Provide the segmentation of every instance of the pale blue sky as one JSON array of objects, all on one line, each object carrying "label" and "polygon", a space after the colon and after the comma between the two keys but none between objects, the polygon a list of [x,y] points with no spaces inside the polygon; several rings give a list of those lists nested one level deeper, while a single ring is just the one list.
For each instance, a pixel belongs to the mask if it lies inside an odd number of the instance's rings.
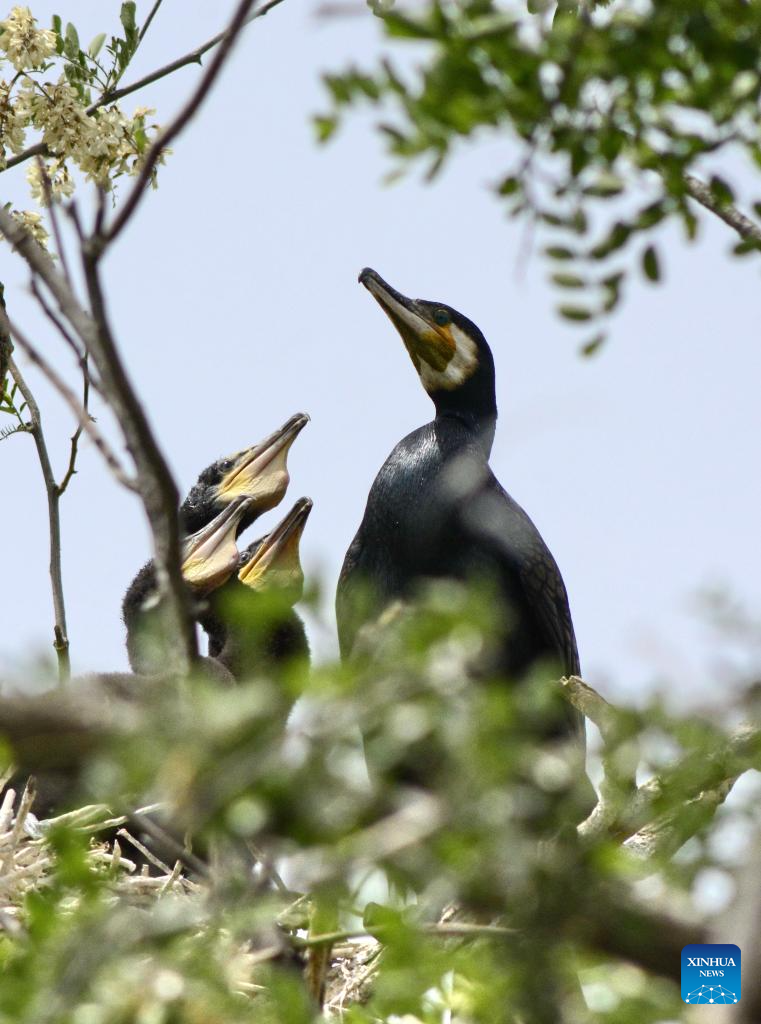
[{"label": "pale blue sky", "polygon": [[[370,115],[351,118],[335,144],[317,148],[307,118],[327,105],[319,72],[372,57],[379,45],[378,26],[360,3],[355,17],[320,22],[305,4],[288,1],[248,29],[218,87],[161,172],[159,191],[148,197],[105,266],[114,325],[128,366],[184,494],[208,461],[261,438],[295,411],[308,411],[313,419],[292,450],[289,502],[306,493],[316,504],[302,544],[307,571],[322,576],[330,607],[339,565],[361,517],[369,485],[386,455],[403,434],[431,417],[431,408],[396,333],[355,278],[368,263],[405,293],[446,301],[480,324],[496,355],[500,416],[492,464],[500,480],[535,520],[559,562],[568,587],[585,676],[611,697],[661,684],[680,704],[688,694],[709,698],[747,661],[695,619],[696,592],[720,583],[759,612],[757,521],[761,504],[757,450],[761,433],[758,263],[729,261],[733,235],[720,223],[706,223],[699,245],[688,247],[675,232],[663,235],[665,286],[631,288],[608,345],[593,361],[578,357],[579,334],[559,322],[540,256],[518,268],[523,229],[508,220],[487,187],[505,167],[511,146],[500,139],[464,151],[433,187],[411,178],[389,189],[380,184],[388,165]],[[86,442],[76,477],[63,501],[64,569],[74,672],[126,665],[119,609],[122,592],[148,554],[147,533],[137,501],[114,483]],[[45,500],[31,439],[16,436],[0,445],[2,567],[0,603],[0,673],[6,675],[49,647],[52,623],[48,585]],[[214,34],[231,5],[166,0],[127,80],[151,70]],[[51,357],[68,368],[68,355],[21,292],[26,282],[17,259],[5,248],[0,259],[9,307]],[[83,40],[113,26],[119,3],[62,2],[31,5],[44,26],[54,10],[75,22]],[[30,369],[59,473],[65,464],[72,425],[68,413]],[[198,77],[193,66],[125,101],[125,106],[152,105],[166,122]],[[28,206],[22,168],[3,175],[2,200]],[[312,630],[313,645],[322,655],[336,650],[331,628]],[[105,413],[98,422],[116,439]]]}]

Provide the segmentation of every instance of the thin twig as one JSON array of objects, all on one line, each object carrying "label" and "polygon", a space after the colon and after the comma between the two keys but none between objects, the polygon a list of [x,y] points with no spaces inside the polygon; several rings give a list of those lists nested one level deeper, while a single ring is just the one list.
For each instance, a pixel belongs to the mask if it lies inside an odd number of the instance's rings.
[{"label": "thin twig", "polygon": [[58,217],[52,188],[52,184],[43,159],[38,157],[37,162],[46,202],[49,211],[50,219],[58,253],[65,276],[70,286],[73,287],[73,281],[68,264]]},{"label": "thin twig", "polygon": [[[227,30],[217,34],[190,52],[121,89],[108,93],[89,109],[88,113],[107,103],[114,102],[159,80],[190,64],[201,64],[201,58],[225,38]],[[279,5],[284,0],[270,0],[248,15],[243,24],[245,25],[265,15],[273,8]]]},{"label": "thin twig", "polygon": [[[419,930],[423,934],[446,938],[482,938],[486,937],[502,939],[516,936],[520,932],[516,929],[494,925],[482,925],[471,923],[446,923],[422,925]],[[382,936],[384,932],[389,930],[388,926],[379,925],[370,932],[366,929],[339,931],[314,935],[304,938],[296,936],[291,939],[295,947],[302,949],[334,945],[337,943],[349,940]]]},{"label": "thin twig", "polygon": [[208,878],[210,874],[208,866],[198,857],[179,843],[174,837],[146,815],[135,812],[128,815],[130,823],[146,833],[154,839],[165,846],[170,851],[177,861],[203,878]]},{"label": "thin twig", "polygon": [[40,305],[44,313],[53,324],[74,353],[79,364],[84,357],[85,353],[65,324],[57,315],[48,302],[42,290],[39,286],[37,279],[33,276],[31,279],[30,290]]},{"label": "thin twig", "polygon": [[70,453],[69,462],[65,473],[58,487],[59,497],[63,494],[76,471],[76,464],[79,441],[84,428],[84,423],[92,420],[88,407],[90,382],[87,355],[82,362],[83,387],[80,419],[70,441]]},{"label": "thin twig", "polygon": [[201,106],[229,55],[246,21],[255,0],[241,0],[229,25],[219,41],[219,48],[191,96],[175,118],[155,139],[148,150],[137,178],[110,228],[106,230],[101,240],[102,246],[115,240],[133,215],[140,201],[146,192],[146,188],[163,153],[169,145],[183,130]]},{"label": "thin twig", "polygon": [[37,349],[15,323],[8,322],[8,327],[11,333],[27,356],[43,374],[62,397],[74,414],[80,427],[86,432],[104,459],[109,469],[120,484],[133,492],[138,492],[137,482],[129,476],[97,427],[92,418],[83,407],[74,392],[51,365],[42,356]]},{"label": "thin twig", "polygon": [[163,0],[155,0],[154,6],[149,13],[138,35],[138,46],[142,41],[150,26],[152,21],[160,8]]},{"label": "thin twig", "polygon": [[[12,356],[8,356],[8,368],[26,403],[30,417],[28,432],[32,435],[36,448],[47,496],[50,558],[49,562],[54,614],[54,646],[57,655],[59,682],[63,685],[70,677],[69,642],[68,638],[62,577],[59,500],[58,490],[48,452],[38,405],[33,395]],[[4,334],[11,334],[4,307],[0,313],[0,330]]]}]

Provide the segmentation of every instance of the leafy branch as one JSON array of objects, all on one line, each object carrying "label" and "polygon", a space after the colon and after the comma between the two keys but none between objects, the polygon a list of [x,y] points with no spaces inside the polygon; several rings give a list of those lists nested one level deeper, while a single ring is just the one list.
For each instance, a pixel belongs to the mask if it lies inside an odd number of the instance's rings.
[{"label": "leafy branch", "polygon": [[[383,108],[384,117],[378,126],[400,171],[425,160],[427,181],[436,176],[458,147],[486,131],[506,137],[518,151],[512,167],[495,178],[494,189],[512,215],[542,228],[551,281],[561,297],[556,309],[568,323],[597,330],[581,348],[588,355],[605,340],[605,326],[620,304],[634,266],[650,284],[660,281],[664,272],[654,233],[668,221],[680,223],[689,241],[699,230],[693,200],[740,235],[735,256],[761,251],[761,226],[741,211],[727,177],[712,170],[721,154],[741,152],[755,171],[761,162],[761,64],[761,12],[753,5],[738,6],[719,0],[700,5],[661,5],[645,14],[620,5],[560,3],[551,18],[546,3],[529,4],[528,15],[476,0],[449,6],[431,0],[413,11],[377,4],[379,23],[391,43],[414,42],[426,55],[416,72],[400,71],[390,57],[371,70],[355,66],[324,78],[332,107],[316,119],[317,136],[325,142],[336,132],[345,111],[364,103]],[[761,201],[752,209],[761,216]]]}]

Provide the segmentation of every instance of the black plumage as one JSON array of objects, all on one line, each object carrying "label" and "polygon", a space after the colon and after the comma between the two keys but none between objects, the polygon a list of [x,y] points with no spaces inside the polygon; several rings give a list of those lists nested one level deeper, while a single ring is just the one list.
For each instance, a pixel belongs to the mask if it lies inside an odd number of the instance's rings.
[{"label": "black plumage", "polygon": [[[346,554],[338,585],[336,605],[342,657],[350,656],[360,628],[394,600],[413,597],[422,580],[441,578],[480,581],[496,589],[503,602],[504,614],[496,664],[489,668],[506,679],[517,681],[539,662],[552,662],[558,675],[579,673],[579,661],[566,590],[556,562],[530,518],[502,487],[488,465],[497,418],[493,356],[482,333],[469,319],[443,303],[409,299],[394,290],[371,269],[359,276],[397,327],[436,411],[435,419],[404,437],[391,452],[372,485],[361,525]],[[563,702],[559,702],[557,716],[547,727],[547,733],[573,731],[583,735],[583,717]]]},{"label": "black plumage", "polygon": [[[199,601],[223,584],[237,568],[238,552],[235,540],[240,521],[249,514],[253,499],[238,496],[204,526],[184,540],[182,572],[192,601],[201,609]],[[164,627],[154,563],[152,559],[141,568],[126,591],[122,604],[122,614],[126,629],[126,645],[130,665],[134,673],[141,675],[155,675],[164,672]],[[230,673],[217,663],[209,664],[206,658],[204,668],[208,675],[220,681],[231,682]]]},{"label": "black plumage", "polygon": [[304,580],[299,557],[299,541],[312,507],[310,499],[300,499],[284,519],[267,535],[257,540],[241,553],[236,574],[222,587],[211,596],[198,620],[209,637],[208,653],[237,679],[244,679],[282,667],[295,661],[309,664],[310,650],[303,621],[292,606],[302,597]]}]

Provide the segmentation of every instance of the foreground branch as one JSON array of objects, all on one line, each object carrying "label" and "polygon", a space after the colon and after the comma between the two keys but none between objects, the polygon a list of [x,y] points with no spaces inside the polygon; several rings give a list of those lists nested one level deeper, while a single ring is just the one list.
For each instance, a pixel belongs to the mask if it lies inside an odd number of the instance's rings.
[{"label": "foreground branch", "polygon": [[91,305],[92,315],[82,308],[65,278],[58,270],[50,257],[8,211],[0,208],[0,231],[27,263],[32,273],[42,280],[55,300],[62,315],[68,322],[95,364],[102,389],[119,424],[128,450],[136,468],[139,490],[151,532],[162,614],[168,637],[175,640],[168,645],[168,670],[184,676],[197,655],[196,640],[189,613],[187,596],[180,568],[180,548],[177,511],[179,496],[165,461],[153,435],[144,410],[130,382],[115,343],[108,319],[100,283],[96,254],[89,250],[87,240],[83,241],[83,263]]},{"label": "foreground branch", "polygon": [[611,705],[577,676],[561,680],[565,697],[600,729],[605,747],[603,758],[604,776],[599,803],[587,820],[578,827],[579,835],[588,841],[607,834],[625,842],[625,848],[644,859],[671,855],[706,824],[727,797],[738,778],[749,769],[761,769],[761,729],[751,725],[741,726],[708,756],[703,752],[688,754],[637,788],[634,781],[638,760],[629,748],[637,737],[625,713]]}]

